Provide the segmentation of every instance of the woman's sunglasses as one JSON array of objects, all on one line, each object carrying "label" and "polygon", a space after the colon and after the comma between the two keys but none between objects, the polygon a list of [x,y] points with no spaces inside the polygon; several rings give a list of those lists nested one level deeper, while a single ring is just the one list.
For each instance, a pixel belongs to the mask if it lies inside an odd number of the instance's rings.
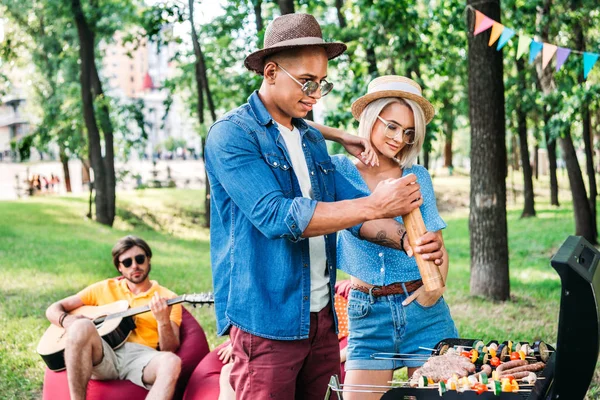
[{"label": "woman's sunglasses", "polygon": [[135,259],[136,264],[141,265],[145,263],[146,257],[145,255],[141,254],[132,258],[130,257],[120,261],[121,264],[126,268],[132,267],[133,259]]}]

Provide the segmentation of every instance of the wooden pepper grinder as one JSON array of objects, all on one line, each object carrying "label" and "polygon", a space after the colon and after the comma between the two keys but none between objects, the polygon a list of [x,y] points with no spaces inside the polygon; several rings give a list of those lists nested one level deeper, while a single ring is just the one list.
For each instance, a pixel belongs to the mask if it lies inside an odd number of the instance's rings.
[{"label": "wooden pepper grinder", "polygon": [[[415,252],[414,255],[426,291],[433,291],[444,287],[445,285],[438,266],[432,261],[423,259],[421,254]],[[427,232],[420,209],[416,208],[408,214],[402,217],[406,229],[409,242],[413,250],[416,248],[416,240],[422,236]]]}]

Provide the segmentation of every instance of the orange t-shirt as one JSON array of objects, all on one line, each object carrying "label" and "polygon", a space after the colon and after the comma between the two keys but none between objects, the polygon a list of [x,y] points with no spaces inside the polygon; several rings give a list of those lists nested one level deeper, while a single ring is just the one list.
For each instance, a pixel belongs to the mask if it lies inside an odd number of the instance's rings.
[{"label": "orange t-shirt", "polygon": [[[154,280],[151,281],[152,285],[148,291],[135,295],[130,291],[125,279],[111,278],[91,285],[79,292],[78,295],[82,300],[84,305],[95,306],[100,306],[112,303],[121,300],[127,300],[131,309],[132,308],[148,305],[155,292],[158,292],[161,297],[169,299],[176,296],[176,294],[161,286]],[[158,325],[151,311],[133,316],[137,328],[132,331],[127,340],[129,342],[138,343],[155,349],[159,346]],[[182,307],[180,304],[172,305],[170,319],[179,326],[182,320]]]}]

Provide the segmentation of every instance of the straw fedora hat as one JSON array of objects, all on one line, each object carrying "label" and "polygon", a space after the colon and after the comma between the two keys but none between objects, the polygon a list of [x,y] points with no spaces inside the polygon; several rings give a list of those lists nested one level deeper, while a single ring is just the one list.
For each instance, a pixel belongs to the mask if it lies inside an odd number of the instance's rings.
[{"label": "straw fedora hat", "polygon": [[432,120],[435,113],[434,109],[430,102],[423,97],[421,87],[413,80],[405,77],[393,75],[379,77],[371,81],[368,86],[367,94],[357,99],[351,106],[352,113],[355,119],[359,121],[364,108],[373,101],[382,98],[394,97],[412,100],[419,104],[424,113],[426,124]]},{"label": "straw fedora hat", "polygon": [[337,42],[325,42],[322,37],[322,32],[320,26],[314,17],[308,14],[295,13],[283,15],[273,20],[266,30],[264,40],[263,49],[254,52],[247,56],[244,63],[247,69],[262,75],[264,67],[264,57],[289,49],[301,47],[314,46],[322,47],[326,50],[328,59],[330,60],[342,54],[347,48],[345,44]]}]

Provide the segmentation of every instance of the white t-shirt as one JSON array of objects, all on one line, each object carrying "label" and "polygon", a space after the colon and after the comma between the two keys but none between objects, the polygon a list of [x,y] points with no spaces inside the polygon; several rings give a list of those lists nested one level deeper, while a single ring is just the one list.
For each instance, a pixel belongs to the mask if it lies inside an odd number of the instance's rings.
[{"label": "white t-shirt", "polygon": [[[310,280],[311,284],[310,307],[310,312],[320,312],[329,302],[329,278],[326,263],[325,236],[309,237],[310,263]],[[286,145],[292,166],[300,186],[303,197],[314,199],[307,163],[302,149],[301,136],[299,131],[295,126],[292,131],[280,124],[276,124]]]}]

